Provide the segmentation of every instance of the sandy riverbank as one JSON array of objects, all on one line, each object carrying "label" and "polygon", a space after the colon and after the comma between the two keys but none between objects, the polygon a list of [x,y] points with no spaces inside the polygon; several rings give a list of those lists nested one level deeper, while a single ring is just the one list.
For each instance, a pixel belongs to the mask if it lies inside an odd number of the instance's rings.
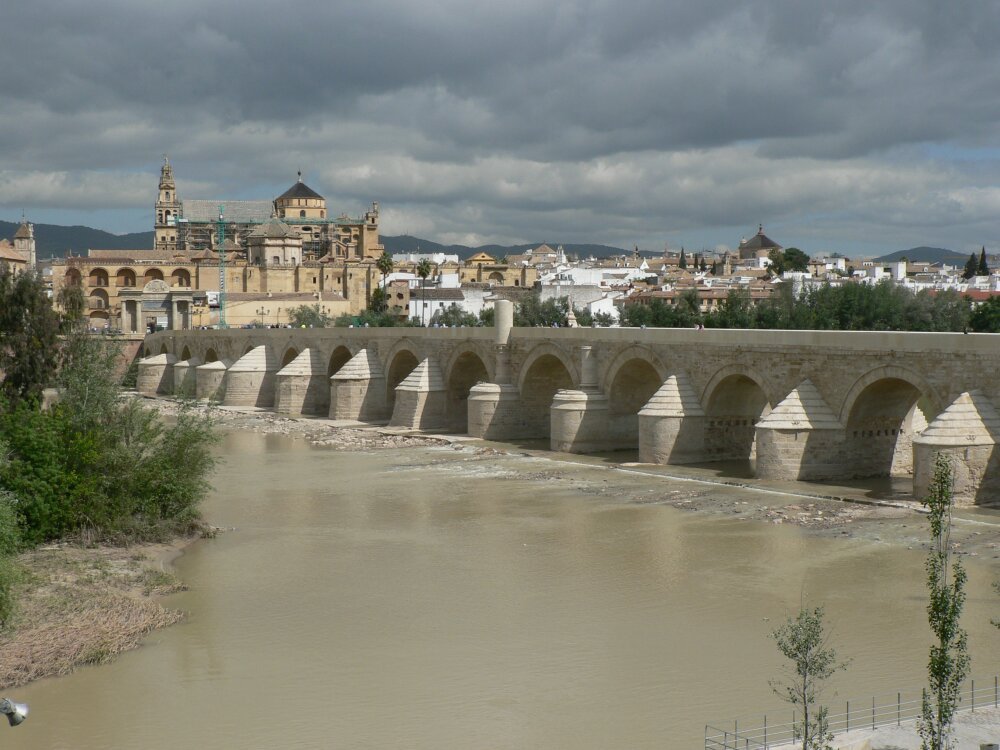
[{"label": "sandy riverbank", "polygon": [[64,675],[83,665],[106,663],[123,652],[137,647],[148,633],[183,619],[183,613],[162,606],[161,597],[185,588],[172,572],[171,564],[198,535],[161,544],[139,544],[126,547],[84,546],[63,543],[42,546],[19,556],[17,561],[23,572],[13,627],[0,636],[0,688],[16,687],[40,678]]}]

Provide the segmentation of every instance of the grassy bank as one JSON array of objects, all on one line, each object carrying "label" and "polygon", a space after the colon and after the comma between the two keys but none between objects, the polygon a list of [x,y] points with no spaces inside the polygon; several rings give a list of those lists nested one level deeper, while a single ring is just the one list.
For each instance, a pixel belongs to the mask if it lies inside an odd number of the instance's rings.
[{"label": "grassy bank", "polygon": [[125,547],[85,547],[68,544],[47,545],[22,554],[16,559],[20,569],[17,612],[10,627],[0,635],[0,688],[16,687],[39,678],[66,675],[81,665],[106,663],[125,651],[136,648],[149,632],[183,620],[183,613],[162,606],[160,597],[185,589],[170,569],[170,563],[186,545],[199,537],[190,537],[167,544],[141,544]]}]

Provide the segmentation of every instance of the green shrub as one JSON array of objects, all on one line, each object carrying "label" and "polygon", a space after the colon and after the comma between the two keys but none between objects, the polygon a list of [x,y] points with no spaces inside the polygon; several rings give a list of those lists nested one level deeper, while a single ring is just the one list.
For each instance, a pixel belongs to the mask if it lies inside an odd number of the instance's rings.
[{"label": "green shrub", "polygon": [[21,572],[11,557],[5,556],[0,556],[0,628],[4,629],[9,626],[16,611],[16,601],[13,588],[21,581]]}]

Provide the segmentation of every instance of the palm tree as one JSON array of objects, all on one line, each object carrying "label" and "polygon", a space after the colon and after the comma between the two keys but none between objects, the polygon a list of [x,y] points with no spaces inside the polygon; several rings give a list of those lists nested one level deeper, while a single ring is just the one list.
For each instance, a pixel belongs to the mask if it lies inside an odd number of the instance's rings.
[{"label": "palm tree", "polygon": [[425,296],[425,288],[426,278],[430,275],[432,268],[430,261],[425,258],[420,261],[417,265],[416,270],[417,275],[421,278],[421,288],[422,292],[421,307],[421,325],[424,325],[424,312],[427,306]]},{"label": "palm tree", "polygon": [[378,257],[375,264],[377,269],[382,273],[382,296],[388,311],[388,297],[386,289],[387,283],[387,276],[392,270],[394,265],[391,257],[388,252],[384,251],[382,255]]}]

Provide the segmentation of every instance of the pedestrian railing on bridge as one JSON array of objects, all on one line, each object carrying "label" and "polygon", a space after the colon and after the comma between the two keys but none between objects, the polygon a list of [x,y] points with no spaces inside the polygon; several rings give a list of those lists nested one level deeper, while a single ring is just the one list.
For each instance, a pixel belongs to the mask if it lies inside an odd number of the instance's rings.
[{"label": "pedestrian railing on bridge", "polygon": [[[922,714],[922,691],[896,692],[894,698],[883,696],[857,701],[846,701],[842,704],[826,704],[830,731],[837,734],[859,729],[875,729],[880,726],[897,725],[913,721]],[[753,721],[743,724],[736,720],[729,728],[706,724],[704,750],[769,750],[792,744],[796,739],[796,728],[801,720],[801,714],[791,711],[791,722],[774,721],[775,715],[764,715],[762,721]],[[974,711],[979,709],[1000,707],[1000,675],[986,680],[970,680],[963,685],[960,696],[959,711]],[[843,712],[832,713],[842,706]]]}]

